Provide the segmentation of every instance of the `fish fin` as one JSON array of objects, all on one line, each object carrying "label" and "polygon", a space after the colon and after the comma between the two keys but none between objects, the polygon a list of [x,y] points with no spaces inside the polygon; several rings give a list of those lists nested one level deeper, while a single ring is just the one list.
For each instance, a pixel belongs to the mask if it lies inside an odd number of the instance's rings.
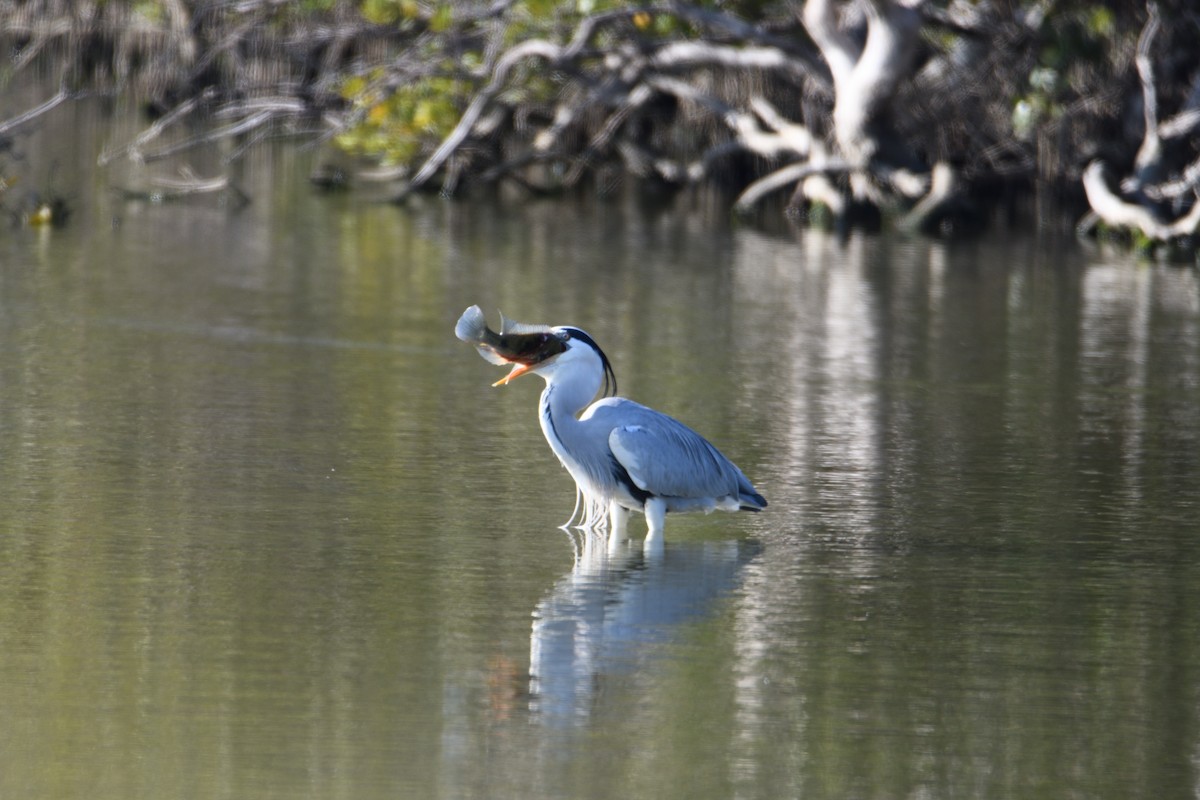
[{"label": "fish fin", "polygon": [[542,333],[551,331],[553,327],[542,324],[524,323],[516,322],[507,318],[500,311],[501,321],[501,335]]},{"label": "fish fin", "polygon": [[476,348],[479,353],[484,359],[493,364],[500,365],[508,365],[511,363],[509,359],[503,357],[494,349],[488,345],[484,344],[476,344]]}]

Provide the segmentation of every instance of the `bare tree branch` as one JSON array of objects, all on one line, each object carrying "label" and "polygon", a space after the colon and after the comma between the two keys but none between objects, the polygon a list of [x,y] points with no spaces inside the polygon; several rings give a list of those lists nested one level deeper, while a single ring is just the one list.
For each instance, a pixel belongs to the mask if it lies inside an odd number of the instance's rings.
[{"label": "bare tree branch", "polygon": [[780,49],[772,47],[736,47],[696,41],[683,41],[669,43],[655,51],[648,61],[651,67],[664,70],[702,66],[717,66],[744,69],[772,70],[784,73],[799,81],[811,76],[811,71],[803,64]]},{"label": "bare tree branch", "polygon": [[512,48],[501,57],[494,68],[489,83],[476,96],[468,107],[457,125],[413,177],[405,193],[420,187],[430,179],[467,137],[472,127],[482,114],[487,105],[503,87],[513,67],[526,58],[539,58],[552,62],[560,60],[564,52],[562,48],[544,40],[527,41]]},{"label": "bare tree branch", "polygon": [[928,193],[907,213],[901,218],[899,225],[902,229],[913,231],[921,229],[950,203],[957,189],[955,172],[951,166],[942,161],[934,166],[931,174]]},{"label": "bare tree branch", "polygon": [[742,192],[735,202],[735,210],[744,213],[750,209],[766,195],[778,190],[797,183],[815,174],[824,174],[830,172],[842,172],[851,168],[848,163],[840,159],[833,159],[821,164],[808,162],[789,164],[755,181]]},{"label": "bare tree branch", "polygon": [[1148,19],[1139,38],[1135,61],[1142,88],[1144,124],[1145,129],[1142,143],[1135,160],[1133,176],[1127,190],[1134,191],[1145,185],[1153,182],[1160,166],[1162,155],[1162,145],[1159,133],[1157,105],[1157,95],[1150,49],[1161,24],[1156,2],[1148,2]]},{"label": "bare tree branch", "polygon": [[1200,156],[1185,167],[1177,180],[1169,181],[1150,187],[1145,187],[1143,191],[1150,199],[1158,201],[1173,201],[1193,193],[1200,185]]},{"label": "bare tree branch", "polygon": [[1188,213],[1171,222],[1164,222],[1147,207],[1124,200],[1110,189],[1105,179],[1105,168],[1103,162],[1097,160],[1090,163],[1083,175],[1083,185],[1091,209],[1106,223],[1112,227],[1138,230],[1155,241],[1166,241],[1176,237],[1195,233],[1200,222],[1200,201],[1194,202]]}]

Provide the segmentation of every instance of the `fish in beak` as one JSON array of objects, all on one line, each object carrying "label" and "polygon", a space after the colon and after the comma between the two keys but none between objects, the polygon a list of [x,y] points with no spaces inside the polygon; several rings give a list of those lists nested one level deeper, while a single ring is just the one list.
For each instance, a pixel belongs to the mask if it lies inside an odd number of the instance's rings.
[{"label": "fish in beak", "polygon": [[498,333],[487,326],[485,315],[478,306],[471,306],[463,312],[455,327],[456,338],[474,345],[482,357],[492,363],[513,365],[513,369],[492,386],[504,385],[534,369],[539,365],[565,351],[567,347],[565,338],[550,326],[512,322],[501,314],[501,328]]}]

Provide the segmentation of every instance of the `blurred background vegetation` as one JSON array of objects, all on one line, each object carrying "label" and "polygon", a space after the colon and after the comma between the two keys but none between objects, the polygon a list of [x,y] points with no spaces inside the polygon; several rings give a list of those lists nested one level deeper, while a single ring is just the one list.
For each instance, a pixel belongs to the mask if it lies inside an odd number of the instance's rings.
[{"label": "blurred background vegetation", "polygon": [[[406,0],[29,0],[0,2],[0,32],[7,45],[4,81],[33,70],[58,92],[47,97],[47,106],[94,93],[133,93],[149,114],[146,133],[111,158],[163,159],[224,136],[253,141],[277,135],[299,135],[325,143],[330,156],[312,178],[325,188],[372,180],[392,181],[397,198],[420,188],[452,193],[499,184],[529,195],[584,189],[605,192],[633,184],[667,194],[698,183],[736,195],[784,165],[814,163],[814,153],[796,155],[793,134],[810,135],[830,151],[834,180],[843,180],[830,119],[838,97],[826,56],[805,27],[805,3],[743,0],[634,4],[610,0],[457,2]],[[1148,4],[1142,0],[931,0],[922,4],[883,0],[836,4],[841,33],[860,48],[873,16],[919,4],[920,32],[905,74],[870,122],[881,140],[870,165],[876,179],[897,164],[910,165],[924,183],[897,204],[908,208],[927,189],[932,165],[949,164],[957,178],[954,206],[977,221],[1036,195],[1074,214],[1087,208],[1079,178],[1097,158],[1128,174],[1146,137],[1146,86],[1135,61],[1151,13],[1165,19],[1152,42],[1154,100],[1161,118],[1171,116],[1183,134],[1168,139],[1162,174],[1178,182],[1200,174],[1194,131],[1200,111],[1200,14],[1185,0]],[[1172,198],[1151,197],[1164,217],[1182,213],[1194,196],[1192,184]],[[0,135],[32,122],[40,110],[5,106]],[[199,120],[213,125],[205,135],[170,131]],[[759,133],[776,138],[764,148],[747,145]],[[808,207],[798,188],[788,208]]]}]

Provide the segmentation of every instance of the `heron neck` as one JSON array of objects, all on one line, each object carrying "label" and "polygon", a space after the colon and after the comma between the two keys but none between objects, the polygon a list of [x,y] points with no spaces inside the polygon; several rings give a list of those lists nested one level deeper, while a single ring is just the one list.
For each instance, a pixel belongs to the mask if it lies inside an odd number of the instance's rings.
[{"label": "heron neck", "polygon": [[599,391],[603,378],[603,373],[598,364],[583,360],[579,360],[562,364],[553,372],[545,376],[546,386],[542,396],[543,405],[554,414],[555,418],[569,418],[573,421],[588,406]]},{"label": "heron neck", "polygon": [[550,379],[540,397],[539,419],[544,435],[561,460],[568,463],[574,460],[574,455],[585,442],[580,441],[582,424],[578,418],[579,413],[590,403],[598,387],[586,380],[568,380]]}]

